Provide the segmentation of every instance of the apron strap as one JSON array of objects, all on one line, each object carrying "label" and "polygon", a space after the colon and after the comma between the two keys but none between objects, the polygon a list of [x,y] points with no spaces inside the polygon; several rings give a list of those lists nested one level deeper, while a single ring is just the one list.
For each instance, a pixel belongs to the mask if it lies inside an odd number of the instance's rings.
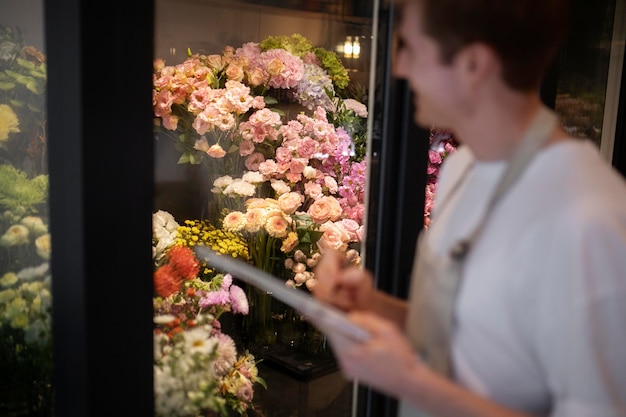
[{"label": "apron strap", "polygon": [[[409,309],[406,330],[408,336],[424,360],[434,369],[447,376],[452,376],[451,349],[451,337],[455,321],[454,311],[463,273],[464,263],[471,248],[479,237],[497,204],[521,176],[532,159],[549,139],[557,124],[557,116],[544,105],[531,123],[488,202],[484,215],[470,234],[452,246],[450,253],[450,262],[447,266],[439,265],[432,265],[434,257],[426,241],[427,231],[420,233],[412,277]],[[446,200],[460,187],[456,184]],[[460,183],[467,175],[460,177]]]}]

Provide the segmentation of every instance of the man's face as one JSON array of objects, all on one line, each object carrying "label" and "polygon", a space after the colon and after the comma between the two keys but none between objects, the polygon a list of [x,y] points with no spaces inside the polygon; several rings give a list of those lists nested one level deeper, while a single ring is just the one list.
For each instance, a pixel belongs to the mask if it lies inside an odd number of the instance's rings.
[{"label": "man's face", "polygon": [[455,75],[454,62],[450,65],[445,65],[441,63],[438,46],[433,39],[426,35],[422,23],[422,8],[418,0],[407,0],[401,12],[402,17],[397,34],[399,42],[394,65],[394,75],[407,81],[414,95],[414,102],[416,110],[414,117],[415,122],[426,129],[434,125],[443,128],[452,128],[449,124],[451,112],[455,106],[459,89],[457,87],[458,81]]}]

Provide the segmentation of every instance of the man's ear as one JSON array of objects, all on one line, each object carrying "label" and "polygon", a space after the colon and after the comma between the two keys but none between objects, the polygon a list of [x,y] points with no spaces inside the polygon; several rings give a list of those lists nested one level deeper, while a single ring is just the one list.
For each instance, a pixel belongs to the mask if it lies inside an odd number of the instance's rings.
[{"label": "man's ear", "polygon": [[461,78],[468,88],[473,89],[496,77],[500,77],[500,60],[491,47],[483,43],[473,43],[468,45],[458,52],[454,64]]}]

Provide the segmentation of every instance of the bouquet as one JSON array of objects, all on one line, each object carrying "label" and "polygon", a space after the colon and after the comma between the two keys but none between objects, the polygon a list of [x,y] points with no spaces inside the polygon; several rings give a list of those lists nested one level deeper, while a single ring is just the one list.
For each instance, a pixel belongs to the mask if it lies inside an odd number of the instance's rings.
[{"label": "bouquet", "polygon": [[[187,225],[180,226],[168,212],[158,210],[153,216],[153,250],[155,266],[154,280],[155,290],[154,304],[155,318],[154,345],[155,353],[154,374],[155,382],[156,414],[160,416],[193,416],[211,413],[221,416],[243,415],[252,407],[255,383],[265,387],[265,382],[258,374],[255,357],[249,351],[239,352],[232,337],[222,332],[220,319],[224,313],[248,314],[249,306],[244,290],[235,284],[231,275],[216,273],[198,260],[191,248],[197,245],[222,245],[222,250],[232,256],[246,256],[245,245],[237,235],[219,232],[207,225],[203,227],[201,222],[187,221]],[[230,240],[232,245],[224,244]]]},{"label": "bouquet", "polygon": [[210,55],[189,54],[188,59],[179,65],[168,66],[160,59],[155,60],[154,103],[157,132],[170,138],[181,154],[178,163],[203,164],[213,194],[208,205],[207,220],[218,229],[241,233],[249,244],[250,262],[265,270],[285,277],[288,286],[310,288],[315,284],[312,269],[321,253],[328,248],[350,252],[349,258],[358,264],[358,247],[363,231],[363,223],[366,164],[364,160],[366,107],[357,100],[347,96],[350,90],[348,73],[335,53],[313,45],[301,35],[269,37],[259,43],[249,42],[237,48],[226,46],[220,54]]}]

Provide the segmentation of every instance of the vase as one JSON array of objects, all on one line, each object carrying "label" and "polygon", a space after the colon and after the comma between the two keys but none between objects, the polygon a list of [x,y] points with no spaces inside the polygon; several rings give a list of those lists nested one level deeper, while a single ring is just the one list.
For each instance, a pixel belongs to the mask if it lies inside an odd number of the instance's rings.
[{"label": "vase", "polygon": [[319,358],[334,358],[333,353],[326,334],[310,323],[307,322],[302,344],[301,350],[311,356]]},{"label": "vase", "polygon": [[305,335],[306,324],[298,312],[291,307],[281,303],[280,306],[280,314],[277,315],[278,335],[278,340],[281,345],[289,349],[299,349],[301,345]]},{"label": "vase", "polygon": [[272,308],[273,298],[271,293],[249,286],[247,289],[247,293],[249,305],[249,312],[244,321],[244,330],[251,348],[256,348],[267,349],[276,343],[277,334],[274,323]]}]

